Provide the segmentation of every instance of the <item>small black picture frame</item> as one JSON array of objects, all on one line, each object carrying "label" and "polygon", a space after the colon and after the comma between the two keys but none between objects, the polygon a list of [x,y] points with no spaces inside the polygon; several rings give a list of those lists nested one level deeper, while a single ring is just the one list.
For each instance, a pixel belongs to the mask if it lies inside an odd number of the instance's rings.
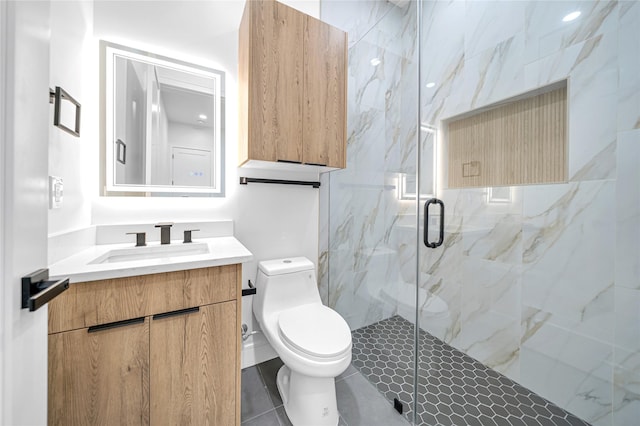
[{"label": "small black picture frame", "polygon": [[[80,133],[81,104],[60,87],[56,85],[55,90],[50,90],[50,102],[54,104],[54,125],[74,136],[79,137]],[[61,105],[63,100],[71,102],[75,107],[75,122],[72,129],[68,127],[61,122]]]}]

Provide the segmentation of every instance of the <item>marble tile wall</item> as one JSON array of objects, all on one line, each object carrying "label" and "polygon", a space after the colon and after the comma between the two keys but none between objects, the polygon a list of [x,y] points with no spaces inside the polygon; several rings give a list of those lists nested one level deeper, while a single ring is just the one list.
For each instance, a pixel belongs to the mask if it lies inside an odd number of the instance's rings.
[{"label": "marble tile wall", "polygon": [[[443,119],[564,79],[569,79],[569,182],[555,185],[532,185],[500,189],[509,196],[492,197],[493,188],[448,190],[443,185],[446,169],[436,167],[437,196],[446,202],[445,244],[434,251],[416,245],[416,201],[397,199],[398,173],[415,174],[416,161],[417,67],[415,60],[415,1],[403,10],[385,1],[322,2],[320,17],[350,32],[348,143],[348,169],[324,175],[327,205],[321,207],[321,282],[327,303],[345,316],[354,329],[398,313],[411,320],[415,296],[416,258],[419,264],[419,326],[595,425],[636,425],[640,414],[640,156],[640,1],[422,1],[420,124],[439,128]],[[422,187],[428,186],[430,163],[424,155],[421,161]],[[574,10],[583,12],[577,20],[565,24],[561,17]],[[442,139],[438,138],[438,164],[446,164]],[[429,151],[427,138],[422,138],[422,153]],[[375,56],[383,61],[375,68],[369,62]]]}]

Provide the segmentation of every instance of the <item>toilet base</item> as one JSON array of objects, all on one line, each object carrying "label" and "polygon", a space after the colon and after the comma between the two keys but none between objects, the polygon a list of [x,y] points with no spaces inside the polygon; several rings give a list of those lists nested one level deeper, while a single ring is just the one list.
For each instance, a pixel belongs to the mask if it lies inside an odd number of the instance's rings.
[{"label": "toilet base", "polygon": [[335,377],[321,378],[306,376],[296,372],[285,365],[280,368],[277,374],[277,387],[282,398],[284,407],[289,419],[294,426],[337,426],[339,419],[336,397],[335,384]]}]

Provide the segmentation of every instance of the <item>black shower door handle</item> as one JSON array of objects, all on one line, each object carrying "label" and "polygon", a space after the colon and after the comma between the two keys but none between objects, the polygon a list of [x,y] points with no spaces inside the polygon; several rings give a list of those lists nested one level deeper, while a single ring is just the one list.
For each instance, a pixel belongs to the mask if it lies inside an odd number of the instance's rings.
[{"label": "black shower door handle", "polygon": [[[426,201],[424,207],[424,231],[423,240],[426,247],[432,248],[436,248],[442,245],[444,238],[444,204],[440,199],[433,198]],[[440,207],[440,215],[439,234],[439,238],[437,242],[429,242],[428,238],[429,220],[429,206],[432,204],[438,204]]]}]

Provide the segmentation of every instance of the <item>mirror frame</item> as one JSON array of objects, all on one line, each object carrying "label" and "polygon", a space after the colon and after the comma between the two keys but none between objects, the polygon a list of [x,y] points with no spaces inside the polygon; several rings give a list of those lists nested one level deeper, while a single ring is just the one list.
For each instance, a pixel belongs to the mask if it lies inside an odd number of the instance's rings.
[{"label": "mirror frame", "polygon": [[[102,165],[104,169],[104,195],[137,195],[144,196],[146,192],[154,196],[225,196],[225,157],[224,153],[225,135],[222,121],[227,113],[223,111],[225,107],[225,72],[211,68],[175,59],[101,40],[100,45],[104,64],[101,68],[103,79],[104,130],[102,134],[104,138],[104,160]],[[187,186],[145,185],[115,184],[115,178],[116,144],[114,140],[115,116],[114,87],[115,61],[117,57],[125,58],[187,72],[211,78],[215,81],[214,108],[214,127],[215,131],[212,154],[212,159],[214,167],[212,175],[213,186],[203,187]]]}]

